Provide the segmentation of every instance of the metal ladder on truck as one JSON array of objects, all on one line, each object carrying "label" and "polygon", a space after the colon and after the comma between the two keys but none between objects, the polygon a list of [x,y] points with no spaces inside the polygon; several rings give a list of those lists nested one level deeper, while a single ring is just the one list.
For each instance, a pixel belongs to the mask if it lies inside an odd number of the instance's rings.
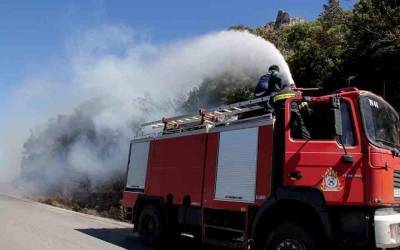
[{"label": "metal ladder on truck", "polygon": [[[201,129],[208,129],[213,127],[226,126],[232,123],[244,122],[248,122],[255,119],[272,119],[272,115],[271,111],[266,109],[266,104],[271,97],[267,96],[251,100],[240,102],[228,105],[223,105],[217,108],[205,109],[200,109],[199,114],[185,115],[168,118],[164,118],[161,120],[145,123],[141,125],[142,132],[138,133],[137,137],[156,137],[162,135],[179,133]],[[150,130],[157,130],[158,132],[145,133],[144,128],[150,128]]]}]

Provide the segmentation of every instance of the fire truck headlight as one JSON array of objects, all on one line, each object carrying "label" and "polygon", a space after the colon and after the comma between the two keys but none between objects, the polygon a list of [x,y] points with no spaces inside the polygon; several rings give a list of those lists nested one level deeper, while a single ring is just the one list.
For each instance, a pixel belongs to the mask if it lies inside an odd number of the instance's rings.
[{"label": "fire truck headlight", "polygon": [[376,248],[394,248],[400,246],[400,213],[396,211],[392,208],[384,208],[380,209],[376,209],[374,217],[375,236]]},{"label": "fire truck headlight", "polygon": [[390,237],[393,241],[393,243],[398,242],[400,241],[400,224],[393,224],[389,226],[390,236]]}]

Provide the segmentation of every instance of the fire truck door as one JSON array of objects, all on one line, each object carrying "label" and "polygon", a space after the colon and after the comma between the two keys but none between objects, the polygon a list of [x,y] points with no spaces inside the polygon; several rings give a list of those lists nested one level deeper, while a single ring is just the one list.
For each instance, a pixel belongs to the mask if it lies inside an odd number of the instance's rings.
[{"label": "fire truck door", "polygon": [[349,102],[342,101],[341,108],[343,134],[342,139],[349,157],[351,161],[346,160],[345,151],[337,138],[330,132],[325,130],[330,127],[328,116],[329,108],[320,103],[310,104],[312,111],[312,115],[304,120],[311,136],[310,140],[298,137],[298,133],[294,133],[295,124],[291,115],[290,106],[286,106],[285,154],[282,175],[282,181],[285,186],[304,186],[313,187],[321,190],[324,194],[326,199],[333,202],[361,202],[363,198],[363,176],[361,166],[361,147],[359,141],[360,135],[355,131],[359,131],[358,125],[354,121],[354,109]]}]

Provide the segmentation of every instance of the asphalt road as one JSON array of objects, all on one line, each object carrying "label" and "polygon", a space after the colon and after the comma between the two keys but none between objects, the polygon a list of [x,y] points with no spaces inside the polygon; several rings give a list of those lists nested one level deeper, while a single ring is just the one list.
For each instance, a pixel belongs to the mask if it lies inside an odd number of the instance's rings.
[{"label": "asphalt road", "polygon": [[[75,212],[59,208],[25,199],[17,198],[0,194],[0,250],[29,249],[51,250],[56,249],[124,249],[147,250],[155,250],[143,244],[140,240],[137,234],[132,232],[133,225],[109,219]],[[197,240],[181,239],[163,247],[164,249],[183,250],[228,250],[199,244]]]},{"label": "asphalt road", "polygon": [[[133,225],[109,219],[75,212],[32,201],[27,199],[18,198],[0,194],[0,250],[29,249],[37,250],[72,249],[122,249],[151,250],[153,249],[143,244],[136,233],[132,232]],[[163,247],[164,249],[185,250],[223,250],[200,244],[195,240],[182,238]]]},{"label": "asphalt road", "polygon": [[54,207],[24,199],[15,198],[8,196],[0,195],[0,249],[4,250],[23,249],[42,249],[40,250],[55,249],[124,249],[147,250],[151,249],[141,243],[137,235],[132,233],[132,225],[104,218],[79,213]]}]

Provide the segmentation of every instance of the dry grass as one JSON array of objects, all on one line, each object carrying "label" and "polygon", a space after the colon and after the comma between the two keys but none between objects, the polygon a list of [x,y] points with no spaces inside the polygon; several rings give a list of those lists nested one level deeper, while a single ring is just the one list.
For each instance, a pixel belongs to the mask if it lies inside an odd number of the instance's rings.
[{"label": "dry grass", "polygon": [[[53,206],[70,210],[77,212],[98,216],[110,218],[123,221],[121,202],[118,202],[118,204],[110,204],[106,201],[100,201],[99,204],[86,204],[82,201],[78,202],[69,200],[65,200],[59,197],[48,197],[44,198],[36,198],[35,200],[39,202]],[[92,208],[91,205],[96,205]]]}]

